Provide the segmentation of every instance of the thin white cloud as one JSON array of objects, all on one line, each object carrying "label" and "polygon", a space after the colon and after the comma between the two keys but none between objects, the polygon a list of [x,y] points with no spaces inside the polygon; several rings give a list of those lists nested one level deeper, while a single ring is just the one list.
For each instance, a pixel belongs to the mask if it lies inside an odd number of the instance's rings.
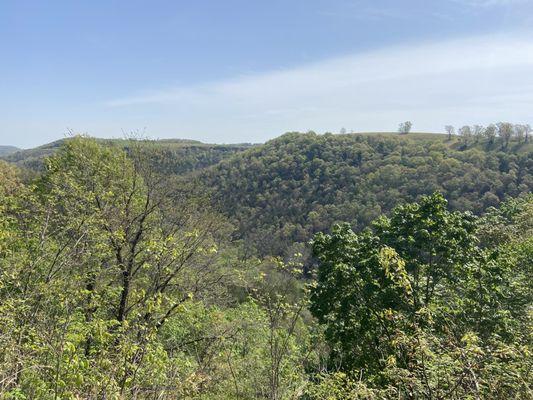
[{"label": "thin white cloud", "polygon": [[525,4],[529,3],[533,4],[533,0],[450,0],[456,3],[474,7],[484,7],[503,6],[507,6],[519,4]]},{"label": "thin white cloud", "polygon": [[[149,109],[157,113],[159,119],[147,122],[149,130],[166,131],[173,124],[194,132],[217,130],[221,134],[247,140],[246,134],[257,140],[266,139],[265,135],[293,129],[333,129],[342,126],[355,129],[393,129],[399,120],[412,119],[418,129],[438,130],[445,123],[487,122],[498,119],[522,120],[530,115],[533,104],[533,32],[523,32],[511,35],[486,36],[390,48],[372,52],[337,58],[295,68],[188,87],[171,88],[107,101],[106,105],[116,110]],[[216,135],[205,139],[216,140]]]}]

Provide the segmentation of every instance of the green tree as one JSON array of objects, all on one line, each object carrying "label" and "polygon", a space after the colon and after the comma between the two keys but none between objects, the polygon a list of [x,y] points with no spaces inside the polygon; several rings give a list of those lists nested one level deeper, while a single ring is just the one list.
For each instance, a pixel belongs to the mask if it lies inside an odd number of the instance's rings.
[{"label": "green tree", "polygon": [[[45,173],[30,187],[29,196],[20,200],[19,212],[15,209],[2,213],[20,225],[18,234],[26,239],[23,246],[16,242],[8,248],[19,261],[20,268],[10,268],[8,275],[3,276],[4,297],[17,299],[10,310],[19,343],[11,347],[18,360],[12,363],[16,369],[11,385],[27,388],[28,394],[35,397],[50,394],[60,397],[83,393],[92,394],[134,393],[149,381],[161,379],[165,372],[164,368],[149,369],[164,359],[155,356],[163,350],[155,339],[161,327],[181,310],[182,305],[214,291],[221,277],[214,259],[219,247],[217,233],[222,226],[217,216],[158,174],[146,166],[144,158],[99,145],[94,139],[73,138],[48,162]],[[46,367],[52,361],[54,368]],[[158,377],[148,371],[158,372]]]},{"label": "green tree", "polygon": [[311,302],[311,310],[321,324],[326,324],[326,336],[332,347],[333,360],[349,368],[362,368],[371,373],[376,373],[384,368],[388,358],[394,351],[391,346],[395,333],[395,324],[405,324],[405,318],[412,308],[411,286],[408,279],[405,263],[393,249],[381,243],[379,238],[368,232],[358,235],[353,232],[348,225],[336,225],[330,235],[318,233],[313,241],[313,253],[320,262],[316,286],[312,289]]},{"label": "green tree", "polygon": [[531,266],[531,199],[511,202],[480,220],[467,213],[451,212],[446,209],[446,202],[440,194],[423,197],[420,202],[396,207],[390,216],[377,219],[369,230],[356,234],[346,225],[336,225],[330,234],[317,234],[313,242],[313,251],[319,262],[317,281],[311,297],[311,311],[326,328],[326,337],[332,349],[331,361],[351,376],[359,376],[364,384],[358,386],[346,379],[339,381],[334,375],[324,378],[324,385],[340,385],[357,393],[376,390],[379,398],[479,398],[502,399],[511,394],[520,398],[530,398],[532,388],[529,384],[531,321],[528,309],[532,301],[530,280]]},{"label": "green tree", "polygon": [[504,147],[507,148],[510,140],[512,138],[514,131],[514,125],[508,122],[500,122],[496,124],[498,129],[498,133],[500,137],[501,137],[504,144]]},{"label": "green tree", "polygon": [[477,253],[475,232],[476,228],[475,217],[469,213],[451,212],[447,210],[447,202],[441,194],[436,193],[430,196],[422,197],[419,203],[413,203],[399,206],[393,210],[390,217],[381,217],[373,223],[374,230],[383,243],[395,249],[405,262],[414,298],[414,304],[417,309],[429,306],[432,302],[435,292],[442,280],[453,282],[457,280],[463,272],[462,267],[475,259]]}]

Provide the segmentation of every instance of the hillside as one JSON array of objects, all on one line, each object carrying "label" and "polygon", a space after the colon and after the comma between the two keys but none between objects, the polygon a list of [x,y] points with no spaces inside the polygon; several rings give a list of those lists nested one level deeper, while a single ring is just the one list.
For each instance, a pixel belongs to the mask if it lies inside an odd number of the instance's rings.
[{"label": "hillside", "polygon": [[[197,153],[181,158],[183,149],[212,147],[139,141],[114,143],[82,137],[72,139],[51,157],[45,171],[30,173],[0,160],[0,349],[0,391],[6,399],[47,399],[56,398],[313,400],[378,399],[529,399],[531,391],[530,367],[533,237],[533,195],[520,196],[532,188],[530,145],[512,146],[506,151],[479,143],[469,149],[438,136],[328,135],[290,133],[262,145],[234,153],[216,164],[185,175],[161,177],[157,172],[174,173],[183,160],[199,160]],[[239,229],[236,241],[231,222],[211,207],[200,185],[213,190],[216,199]],[[307,249],[313,258],[283,260],[275,255]],[[510,195],[515,196],[479,216],[449,208],[480,210]],[[430,190],[448,191],[450,203],[439,193],[419,196]],[[327,227],[328,221],[344,219],[351,222]]]},{"label": "hillside", "polygon": [[[98,142],[108,146],[114,146],[127,150],[134,144],[140,144],[149,150],[151,160],[159,171],[174,174],[182,174],[215,164],[233,154],[249,148],[252,144],[234,144],[224,145],[203,143],[199,141],[183,139],[150,140],[142,141],[137,141],[121,139],[98,139]],[[7,154],[0,154],[0,158],[19,166],[33,170],[42,170],[44,159],[54,154],[68,139],[62,139],[33,149],[21,150]]]},{"label": "hillside", "polygon": [[448,142],[446,135],[428,134],[411,134],[404,136],[390,133],[374,134],[319,135],[312,133],[288,133],[265,144],[235,155],[195,176],[205,187],[212,188],[216,204],[236,222],[239,237],[261,254],[284,254],[300,251],[315,232],[327,230],[336,221],[348,221],[357,229],[361,229],[382,213],[388,213],[396,204],[415,201],[421,196],[438,191],[443,193],[454,210],[468,210],[478,214],[510,196],[519,196],[533,190],[533,145],[513,142],[504,150],[500,142],[489,144],[485,142],[473,143],[466,147],[455,138]]},{"label": "hillside", "polygon": [[[140,145],[146,153],[154,169],[165,174],[183,176],[186,180],[194,182],[199,191],[210,191],[215,205],[235,223],[237,239],[242,239],[253,253],[286,255],[304,250],[304,245],[314,233],[326,230],[335,222],[348,221],[357,229],[361,229],[380,214],[387,213],[397,204],[415,201],[421,196],[440,191],[445,195],[454,210],[471,211],[477,214],[509,197],[514,197],[531,191],[533,187],[533,144],[513,142],[506,149],[498,139],[492,144],[482,140],[465,146],[457,136],[448,141],[446,134],[412,133],[405,135],[388,132],[337,135],[306,133],[289,133],[261,145],[240,144],[220,145],[180,139],[151,141],[111,140],[98,139],[99,143],[128,150],[134,145]],[[2,157],[8,161],[33,170],[41,170],[44,158],[53,154],[68,138],[33,149],[19,151]]]},{"label": "hillside", "polygon": [[0,145],[0,157],[3,156],[19,151],[20,149],[16,148],[18,147],[12,146]]},{"label": "hillside", "polygon": [[40,170],[42,166],[42,163],[45,158],[55,153],[63,144],[65,139],[61,139],[35,148],[20,150],[8,154],[0,155],[0,158],[19,166],[31,169]]}]

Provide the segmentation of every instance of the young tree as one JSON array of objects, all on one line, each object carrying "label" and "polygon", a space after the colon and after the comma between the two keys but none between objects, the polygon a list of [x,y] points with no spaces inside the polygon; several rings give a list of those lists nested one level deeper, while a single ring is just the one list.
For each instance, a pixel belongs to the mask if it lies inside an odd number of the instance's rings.
[{"label": "young tree", "polygon": [[410,280],[415,306],[428,306],[433,300],[437,286],[444,280],[453,279],[461,273],[459,266],[472,260],[476,253],[475,248],[476,240],[474,236],[475,228],[475,219],[470,213],[451,212],[447,210],[447,202],[441,194],[436,193],[430,196],[423,196],[419,203],[414,203],[396,207],[391,214],[390,218],[381,218],[374,222],[373,226],[378,236],[382,239],[383,243],[395,249],[401,258],[405,261]]},{"label": "young tree", "polygon": [[411,130],[412,126],[412,122],[410,121],[406,121],[404,122],[399,124],[398,132],[401,134],[408,134]]},{"label": "young tree", "polygon": [[514,128],[513,124],[506,122],[500,122],[496,124],[496,125],[498,129],[498,133],[500,137],[501,137],[504,144],[504,147],[507,148],[510,140],[512,137],[514,132]]},{"label": "young tree", "polygon": [[525,142],[528,143],[529,141],[529,135],[531,132],[531,126],[529,124],[525,124],[524,127]]},{"label": "young tree", "polygon": [[484,135],[484,132],[485,128],[481,125],[476,125],[473,125],[472,130],[475,140],[476,144]]},{"label": "young tree", "polygon": [[514,127],[514,135],[517,139],[519,143],[521,142],[524,137],[526,128],[525,129],[525,125],[517,124],[515,124]]},{"label": "young tree", "polygon": [[307,298],[301,280],[303,271],[301,266],[296,263],[285,263],[278,259],[274,259],[269,263],[264,263],[259,270],[257,276],[251,280],[250,296],[253,301],[260,305],[267,317],[268,325],[266,331],[268,352],[267,373],[268,379],[266,397],[270,400],[278,400],[289,397],[302,382],[301,366],[296,365],[290,361],[302,355],[302,341],[305,337],[306,331],[302,327],[302,316],[307,306]]},{"label": "young tree", "polygon": [[484,135],[487,139],[489,143],[489,144],[493,144],[496,136],[497,131],[497,127],[493,124],[490,124],[485,128]]},{"label": "young tree", "polygon": [[455,128],[451,125],[446,125],[445,128],[445,130],[448,135],[448,140],[451,141],[452,137],[455,133]]},{"label": "young tree", "polygon": [[345,370],[364,369],[372,374],[380,371],[384,366],[384,359],[393,351],[386,338],[392,339],[393,320],[405,321],[405,314],[412,308],[411,291],[404,262],[393,249],[380,243],[379,238],[367,232],[360,235],[355,234],[347,224],[334,226],[331,234],[317,234],[312,242],[313,252],[320,263],[316,284],[311,293],[311,311],[321,324],[326,326],[325,334],[332,351],[332,364],[342,363]]},{"label": "young tree", "polygon": [[[14,350],[18,357],[11,363],[15,366],[14,380],[30,387],[41,388],[57,397],[80,397],[74,394],[113,393],[122,396],[134,393],[143,383],[139,379],[147,374],[160,349],[154,339],[163,325],[180,312],[184,304],[210,293],[222,279],[214,262],[217,251],[216,237],[221,222],[204,204],[186,194],[167,177],[160,176],[147,166],[145,158],[132,142],[129,154],[86,138],[72,138],[47,163],[46,171],[31,187],[24,204],[24,250],[19,246],[16,258],[34,260],[11,270],[20,280],[29,282],[15,298],[28,304],[18,311],[20,346]],[[26,360],[26,350],[37,346],[39,354],[30,360]],[[28,391],[29,397],[41,397],[40,392]]]},{"label": "young tree", "polygon": [[464,125],[466,126],[461,127],[458,132],[462,139],[465,146],[467,146],[469,141],[472,136],[472,131],[470,127],[471,126]]},{"label": "young tree", "polygon": [[[371,230],[356,235],[348,225],[336,225],[329,234],[317,234],[313,242],[313,252],[319,263],[316,286],[311,294],[311,311],[326,328],[326,338],[332,349],[332,359],[345,375],[331,374],[322,379],[322,383],[311,387],[312,398],[327,399],[327,389],[339,394],[352,392],[355,398],[395,399],[400,398],[486,398],[495,399],[506,398],[510,392],[517,398],[528,397],[531,387],[528,381],[528,346],[530,325],[526,311],[530,303],[531,289],[525,286],[528,268],[522,263],[532,255],[530,206],[510,204],[508,212],[520,221],[520,233],[496,216],[481,224],[492,241],[508,234],[523,238],[518,253],[513,245],[491,250],[479,248],[477,232],[480,220],[468,213],[449,212],[441,195],[422,197],[420,202],[397,207],[389,218],[384,216],[376,220]],[[358,377],[358,385],[350,377]]]}]

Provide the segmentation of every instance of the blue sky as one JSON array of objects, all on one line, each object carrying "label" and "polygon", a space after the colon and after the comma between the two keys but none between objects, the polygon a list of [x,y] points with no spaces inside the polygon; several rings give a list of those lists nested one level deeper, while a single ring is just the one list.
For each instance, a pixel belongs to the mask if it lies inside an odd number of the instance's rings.
[{"label": "blue sky", "polygon": [[402,120],[412,120],[416,131],[441,131],[444,124],[460,125],[504,120],[533,123],[533,0],[292,0],[98,1],[44,1],[4,0],[0,2],[0,143],[30,147],[63,137],[68,130],[103,137],[120,137],[135,130],[153,138],[189,138],[218,143],[264,141],[291,130],[337,131],[342,127],[353,131],[394,130]]}]

